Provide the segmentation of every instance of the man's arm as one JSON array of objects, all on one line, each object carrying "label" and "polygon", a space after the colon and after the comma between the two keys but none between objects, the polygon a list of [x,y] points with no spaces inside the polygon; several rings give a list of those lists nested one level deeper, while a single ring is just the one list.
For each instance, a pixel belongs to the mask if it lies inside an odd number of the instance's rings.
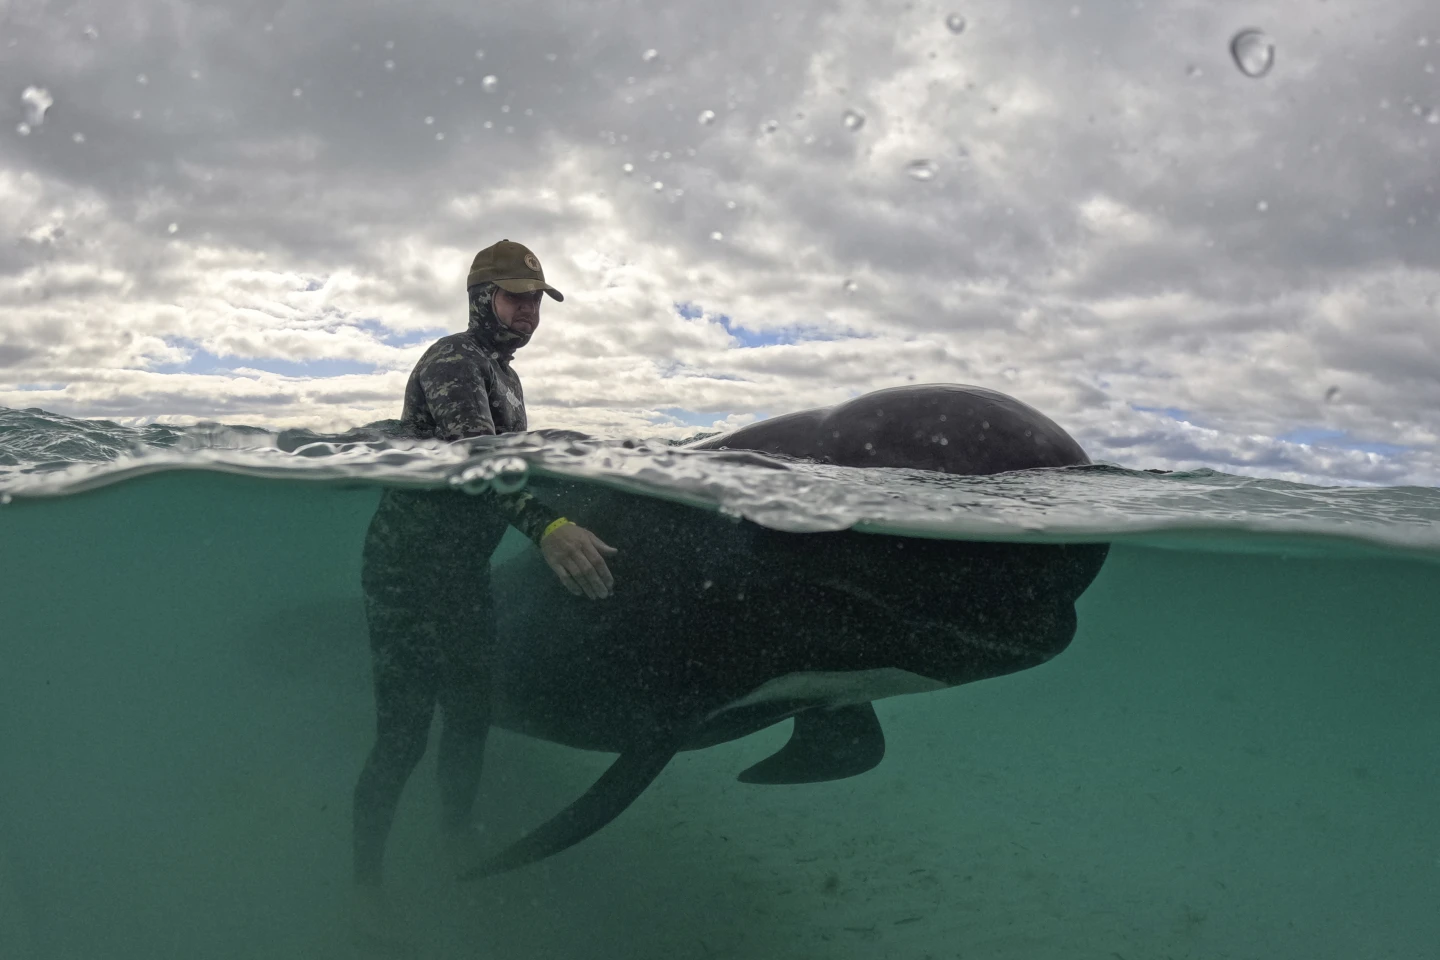
[{"label": "man's arm", "polygon": [[[601,599],[613,588],[613,580],[601,552],[617,552],[587,530],[569,522],[525,491],[505,495],[489,489],[478,495],[488,502],[514,526],[539,546],[546,561],[570,592]],[[421,369],[418,376],[435,423],[436,438],[450,441],[496,434],[482,362],[447,343]]]}]

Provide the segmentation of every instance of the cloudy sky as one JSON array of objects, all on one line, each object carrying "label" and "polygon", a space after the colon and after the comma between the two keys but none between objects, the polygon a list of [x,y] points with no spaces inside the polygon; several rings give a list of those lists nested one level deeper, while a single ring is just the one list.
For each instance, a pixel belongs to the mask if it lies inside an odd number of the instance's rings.
[{"label": "cloudy sky", "polygon": [[[243,0],[0,0],[0,404],[131,423],[204,420],[329,430],[397,416],[407,372],[431,340],[465,326],[464,277],[475,251],[504,236],[529,244],[567,300],[546,303],[538,335],[518,358],[533,427],[567,427],[605,435],[678,436],[914,381],[989,385],[1043,409],[1079,438],[1094,458],[1136,467],[1193,467],[1328,483],[1440,483],[1440,19],[1429,0],[1050,2],[658,2]],[[1275,47],[1272,68],[1241,70],[1231,38],[1261,28]]]}]

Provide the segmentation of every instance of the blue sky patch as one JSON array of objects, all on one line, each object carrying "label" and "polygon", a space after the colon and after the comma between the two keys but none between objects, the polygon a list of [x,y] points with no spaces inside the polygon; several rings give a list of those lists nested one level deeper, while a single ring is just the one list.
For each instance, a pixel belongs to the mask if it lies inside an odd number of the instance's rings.
[{"label": "blue sky patch", "polygon": [[365,319],[352,323],[353,326],[367,333],[379,342],[391,347],[400,348],[431,342],[454,332],[443,328],[430,328],[414,331],[395,332],[375,319]]},{"label": "blue sky patch", "polygon": [[1410,452],[1412,448],[1407,446],[1381,443],[1374,443],[1353,440],[1347,431],[1316,428],[1298,428],[1275,438],[1280,441],[1315,446],[1357,451],[1382,456],[1391,457]]},{"label": "blue sky patch", "polygon": [[1159,413],[1179,422],[1195,424],[1192,412],[1172,407],[1152,407],[1140,406],[1131,404],[1131,408],[1139,412]]},{"label": "blue sky patch", "polygon": [[[256,358],[220,357],[198,347],[186,362],[179,364],[164,364],[154,368],[156,372],[164,374],[206,374],[229,373],[242,368],[261,371],[289,377],[326,378],[346,375],[375,373],[377,369],[374,364],[342,359],[323,358],[305,361],[288,360],[281,358]],[[184,341],[172,341],[170,345],[184,347],[192,346]]]},{"label": "blue sky patch", "polygon": [[[778,345],[789,345],[805,342],[823,342],[844,339],[860,339],[858,334],[838,334],[803,325],[793,325],[760,331],[751,329],[725,315],[713,315],[711,322],[719,324],[729,335],[737,340],[741,349],[748,349]],[[691,302],[674,303],[675,310],[683,317],[692,320],[700,319],[705,316],[703,308]]]}]

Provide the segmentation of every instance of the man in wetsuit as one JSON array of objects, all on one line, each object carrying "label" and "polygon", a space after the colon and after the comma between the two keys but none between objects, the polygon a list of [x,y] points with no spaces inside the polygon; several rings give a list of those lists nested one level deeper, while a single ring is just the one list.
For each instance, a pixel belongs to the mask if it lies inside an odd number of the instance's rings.
[{"label": "man in wetsuit", "polygon": [[[509,524],[537,543],[550,567],[572,593],[598,599],[608,596],[614,583],[603,557],[617,551],[527,494],[386,490],[366,534],[362,578],[373,659],[378,734],[354,792],[354,868],[368,922],[379,923],[383,852],[404,785],[424,753],[435,706],[444,714],[438,759],[443,839],[447,849],[468,849],[471,810],[478,787],[491,715],[490,681],[495,631],[488,562]],[[509,363],[537,330],[542,295],[562,301],[564,295],[546,282],[538,260],[525,246],[504,239],[477,254],[468,278],[469,324],[466,332],[441,338],[422,355],[407,384],[401,421],[408,437],[451,441],[527,430],[520,379]]]}]

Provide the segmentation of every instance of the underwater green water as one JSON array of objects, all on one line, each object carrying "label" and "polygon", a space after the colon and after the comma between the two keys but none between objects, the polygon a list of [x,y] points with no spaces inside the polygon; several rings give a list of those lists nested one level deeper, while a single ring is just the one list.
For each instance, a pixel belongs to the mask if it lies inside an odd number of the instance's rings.
[{"label": "underwater green water", "polygon": [[[593,838],[543,864],[469,885],[451,881],[438,854],[433,748],[407,790],[388,856],[390,887],[424,958],[963,958],[1101,960],[1422,958],[1440,944],[1440,564],[1314,537],[1299,554],[1233,530],[1225,552],[1119,544],[1079,604],[1080,630],[1069,650],[1039,668],[946,691],[879,701],[889,747],[879,768],[852,781],[795,787],[744,786],[734,775],[785,742],[788,722],[739,742],[679,756],[632,808]],[[359,586],[360,545],[378,488],[177,471],[0,508],[0,958],[332,958],[364,956],[349,939],[349,799],[374,728]],[[495,731],[478,811],[496,844],[512,839],[583,792],[612,759]]]}]

